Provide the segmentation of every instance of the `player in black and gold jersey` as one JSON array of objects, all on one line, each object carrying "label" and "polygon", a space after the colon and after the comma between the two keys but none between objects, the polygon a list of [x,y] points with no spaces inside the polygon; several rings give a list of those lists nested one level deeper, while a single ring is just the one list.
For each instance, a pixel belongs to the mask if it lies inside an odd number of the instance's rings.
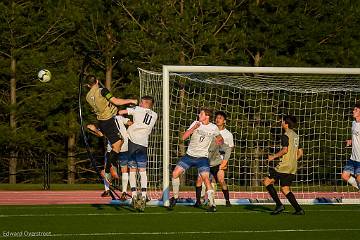
[{"label": "player in black and gold jersey", "polygon": [[[103,88],[99,86],[99,80],[93,75],[88,75],[86,78],[87,85],[90,89],[86,96],[87,101],[93,109],[97,117],[98,122],[98,126],[100,130],[111,143],[112,149],[109,154],[107,163],[105,166],[105,178],[110,180],[110,169],[112,164],[115,168],[119,155],[120,150],[123,143],[123,138],[120,132],[120,128],[118,123],[115,117],[118,111],[117,106],[121,105],[132,104],[137,104],[137,100],[133,99],[122,99],[114,97],[107,88]],[[112,171],[114,175],[113,177],[118,178],[116,171]]]},{"label": "player in black and gold jersey", "polygon": [[303,210],[298,203],[294,195],[290,190],[290,186],[295,178],[295,176],[297,169],[297,161],[303,154],[303,150],[299,146],[299,137],[293,130],[296,123],[296,118],[293,116],[285,116],[282,120],[282,127],[284,131],[281,140],[282,149],[278,152],[273,155],[268,155],[268,160],[271,161],[280,157],[280,161],[275,169],[271,168],[269,170],[269,176],[265,177],[264,181],[263,181],[266,188],[276,204],[276,209],[272,212],[272,216],[278,214],[284,210],[284,207],[279,198],[273,184],[277,181],[280,181],[281,191],[286,197],[295,209],[294,215],[303,215],[304,211]]}]

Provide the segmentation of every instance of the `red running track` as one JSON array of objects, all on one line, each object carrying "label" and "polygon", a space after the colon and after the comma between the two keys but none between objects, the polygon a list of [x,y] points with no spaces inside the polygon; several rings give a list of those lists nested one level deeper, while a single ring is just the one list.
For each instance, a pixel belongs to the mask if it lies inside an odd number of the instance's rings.
[{"label": "red running track", "polygon": [[[111,197],[102,198],[101,196],[102,190],[84,190],[82,191],[0,191],[0,205],[41,205],[64,204],[111,204]],[[305,193],[294,193],[298,199],[332,198],[355,199],[360,199],[360,192],[309,192]],[[271,197],[265,192],[230,192],[230,198],[235,199],[268,199]],[[179,197],[186,198],[194,198],[195,196],[194,192],[181,192]],[[149,194],[152,199],[155,200],[160,198],[161,194],[153,192]],[[222,192],[217,192],[217,199],[223,199]],[[283,198],[282,194],[278,195]]]},{"label": "red running track", "polygon": [[102,191],[0,191],[0,205],[41,205],[64,204],[110,204],[111,197],[103,198],[99,195],[101,195]]}]

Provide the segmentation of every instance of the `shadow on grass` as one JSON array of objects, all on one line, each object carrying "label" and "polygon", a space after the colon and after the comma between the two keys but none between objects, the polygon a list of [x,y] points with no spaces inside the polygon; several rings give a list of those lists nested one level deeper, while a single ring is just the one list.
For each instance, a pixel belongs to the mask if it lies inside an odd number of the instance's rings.
[{"label": "shadow on grass", "polygon": [[273,211],[273,209],[271,208],[266,206],[260,205],[248,205],[243,208],[250,211],[252,211],[262,212],[269,213]]},{"label": "shadow on grass", "polygon": [[138,211],[134,209],[130,206],[126,205],[110,204],[92,204],[93,205],[90,205],[98,210],[105,210],[105,208],[111,208],[117,211],[124,210],[131,212],[136,212]]},{"label": "shadow on grass", "polygon": [[185,205],[185,207],[186,207],[197,210],[197,209],[200,210],[207,211],[209,207],[205,205],[201,205],[198,207],[194,207],[194,205]]}]

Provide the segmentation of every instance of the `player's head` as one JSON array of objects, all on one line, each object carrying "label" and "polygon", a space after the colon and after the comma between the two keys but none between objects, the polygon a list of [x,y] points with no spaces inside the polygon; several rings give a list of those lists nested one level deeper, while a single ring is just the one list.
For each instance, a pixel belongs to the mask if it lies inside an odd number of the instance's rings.
[{"label": "player's head", "polygon": [[141,100],[139,106],[145,108],[151,109],[153,107],[154,103],[154,98],[151,96],[146,95],[146,96],[141,97]]},{"label": "player's head", "polygon": [[210,121],[210,120],[212,117],[212,110],[208,108],[201,108],[200,110],[199,117],[199,121],[201,122]]},{"label": "player's head", "polygon": [[295,126],[297,122],[296,117],[289,115],[287,115],[283,117],[282,122],[282,128],[287,129],[285,128],[293,129]]},{"label": "player's head", "polygon": [[360,118],[360,103],[356,103],[354,106],[353,113],[353,117],[356,118]]},{"label": "player's head", "polygon": [[90,87],[90,88],[95,85],[98,84],[98,80],[95,75],[88,75],[85,80],[88,87]]},{"label": "player's head", "polygon": [[215,122],[217,126],[224,126],[226,122],[227,117],[225,112],[221,111],[217,111],[215,114]]}]

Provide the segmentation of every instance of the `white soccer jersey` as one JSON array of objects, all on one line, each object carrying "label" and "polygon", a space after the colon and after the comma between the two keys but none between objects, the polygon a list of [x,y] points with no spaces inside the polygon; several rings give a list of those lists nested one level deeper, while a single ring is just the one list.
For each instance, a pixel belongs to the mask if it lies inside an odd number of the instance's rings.
[{"label": "white soccer jersey", "polygon": [[360,162],[360,123],[355,121],[353,121],[352,124],[352,153],[350,159],[354,161]]},{"label": "white soccer jersey", "polygon": [[150,109],[144,108],[137,106],[134,108],[127,108],[128,114],[133,116],[133,123],[128,129],[129,138],[133,143],[146,147],[148,147],[148,139],[151,132],[156,122],[157,118],[157,113],[156,113]]},{"label": "white soccer jersey", "polygon": [[[226,129],[220,130],[220,133],[224,140],[224,145],[225,143],[228,147],[233,148],[234,146],[233,135],[230,131],[225,128]],[[226,152],[221,148],[220,146],[220,151],[222,152]],[[224,155],[225,155],[227,154],[221,154],[223,160],[224,159]],[[230,159],[226,159],[224,160],[228,160]]]},{"label": "white soccer jersey", "polygon": [[[208,157],[208,153],[209,147],[213,138],[216,136],[220,135],[219,129],[218,128],[215,124],[211,123],[205,125],[201,123],[201,125],[192,133],[189,145],[187,149],[187,154],[193,157]],[[194,121],[190,126],[188,130],[194,126],[198,121]]]},{"label": "white soccer jersey", "polygon": [[[130,119],[124,117],[120,115],[118,115],[114,118],[116,118],[116,121],[119,128],[124,141],[120,150],[120,152],[127,152],[128,150],[128,139],[129,137],[125,126]],[[107,152],[111,152],[112,148],[110,143],[108,140],[107,148]]]}]

